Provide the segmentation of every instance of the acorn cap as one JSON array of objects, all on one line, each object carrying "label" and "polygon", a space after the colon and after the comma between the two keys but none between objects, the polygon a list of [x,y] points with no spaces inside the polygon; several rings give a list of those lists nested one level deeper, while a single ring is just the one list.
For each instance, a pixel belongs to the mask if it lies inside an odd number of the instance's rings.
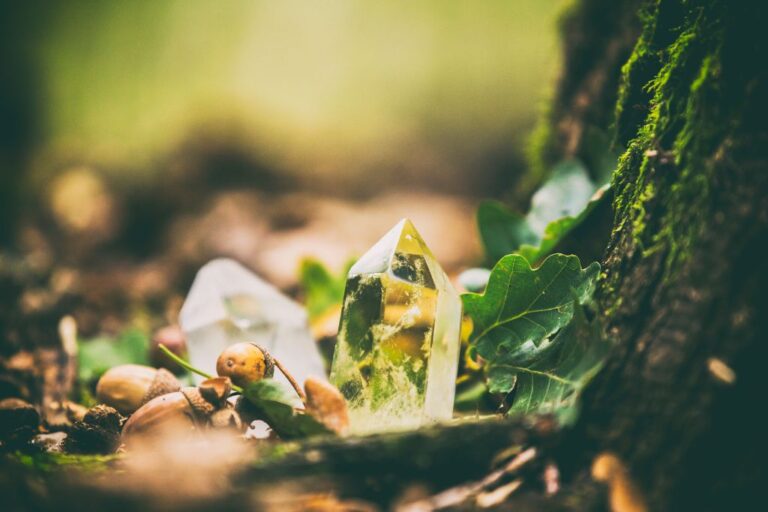
[{"label": "acorn cap", "polygon": [[198,388],[204,399],[214,405],[221,405],[228,397],[232,389],[232,383],[230,377],[213,377],[205,380],[199,384]]},{"label": "acorn cap", "polygon": [[163,368],[158,368],[154,378],[142,400],[142,404],[147,402],[158,396],[181,390],[181,385],[177,378],[169,371]]},{"label": "acorn cap", "polygon": [[265,349],[259,345],[254,343],[250,343],[260,349],[264,355],[265,361],[265,372],[264,374],[265,378],[272,378],[274,375],[274,371],[275,365],[274,360],[270,352]]},{"label": "acorn cap", "polygon": [[214,404],[205,399],[200,391],[197,387],[183,387],[181,392],[187,400],[191,407],[196,419],[202,423],[206,423],[212,414],[217,408]]}]

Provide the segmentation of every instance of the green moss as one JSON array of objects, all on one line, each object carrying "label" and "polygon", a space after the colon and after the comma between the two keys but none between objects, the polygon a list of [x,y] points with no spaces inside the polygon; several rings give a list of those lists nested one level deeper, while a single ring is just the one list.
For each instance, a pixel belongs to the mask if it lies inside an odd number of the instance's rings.
[{"label": "green moss", "polygon": [[294,442],[283,442],[270,445],[260,450],[259,455],[252,464],[257,467],[270,465],[282,460],[291,455],[301,452],[303,445],[302,443],[293,441]]},{"label": "green moss", "polygon": [[642,117],[647,112],[644,107],[649,99],[648,91],[644,87],[648,80],[658,71],[659,65],[658,53],[653,49],[649,41],[652,37],[653,26],[652,17],[640,14],[645,24],[645,29],[638,40],[632,53],[627,61],[622,67],[622,79],[619,86],[615,111],[615,115],[617,131],[616,138],[618,145],[627,146],[642,121]]},{"label": "green moss", "polygon": [[[723,32],[723,4],[716,1],[705,2],[659,1],[644,16],[645,28],[630,59],[623,68],[623,79],[616,108],[618,140],[633,133],[613,179],[615,190],[616,232],[629,230],[631,238],[646,256],[664,251],[667,278],[689,257],[691,247],[704,229],[712,193],[713,154],[734,125],[721,120],[739,118],[736,112],[724,113],[721,106],[731,104],[723,95],[720,87]],[[647,221],[649,207],[654,207],[658,220],[650,226]],[[642,111],[644,115],[640,123],[628,110]],[[663,188],[665,192],[657,198],[657,192]]]},{"label": "green moss", "polygon": [[83,455],[56,453],[47,453],[27,454],[18,453],[8,456],[23,466],[37,472],[47,473],[63,469],[70,468],[88,472],[95,472],[108,469],[114,461],[118,460],[120,456],[116,454],[108,455]]}]

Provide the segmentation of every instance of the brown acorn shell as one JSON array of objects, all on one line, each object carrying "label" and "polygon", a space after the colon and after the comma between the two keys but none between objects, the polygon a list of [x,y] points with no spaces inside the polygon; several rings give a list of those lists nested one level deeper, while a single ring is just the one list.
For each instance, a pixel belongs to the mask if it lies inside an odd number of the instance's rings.
[{"label": "brown acorn shell", "polygon": [[202,388],[194,387],[185,387],[170,393],[165,393],[150,400],[136,411],[127,421],[123,430],[123,436],[126,438],[139,433],[147,432],[171,422],[186,422],[192,427],[198,427],[210,425],[233,426],[241,428],[242,424],[238,414],[227,405],[226,398],[232,388],[228,378],[216,378],[207,380],[201,384]]},{"label": "brown acorn shell", "polygon": [[148,432],[171,422],[188,422],[190,426],[194,426],[196,417],[192,406],[186,396],[180,390],[162,395],[151,400],[138,409],[125,423],[122,434],[123,438]]}]

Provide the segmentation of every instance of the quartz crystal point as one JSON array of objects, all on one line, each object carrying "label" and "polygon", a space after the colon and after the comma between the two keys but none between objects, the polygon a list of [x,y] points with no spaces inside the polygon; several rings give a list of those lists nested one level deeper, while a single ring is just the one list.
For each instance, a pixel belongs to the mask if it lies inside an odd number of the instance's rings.
[{"label": "quartz crystal point", "polygon": [[341,390],[348,402],[352,433],[365,433],[414,428],[429,422],[450,419],[452,415],[460,344],[461,301],[446,275],[410,221],[404,218],[365,254],[350,270],[347,279],[341,320],[330,380]]},{"label": "quartz crystal point", "polygon": [[[189,359],[192,365],[214,375],[216,362],[220,353],[229,345],[241,342],[253,342],[266,349],[286,367],[301,385],[308,376],[325,379],[325,371],[321,355],[308,327],[308,319],[304,308],[233,260],[227,259],[216,259],[203,266],[198,272],[180,313],[180,324],[186,336]],[[275,379],[288,383],[280,372],[275,372]]]}]

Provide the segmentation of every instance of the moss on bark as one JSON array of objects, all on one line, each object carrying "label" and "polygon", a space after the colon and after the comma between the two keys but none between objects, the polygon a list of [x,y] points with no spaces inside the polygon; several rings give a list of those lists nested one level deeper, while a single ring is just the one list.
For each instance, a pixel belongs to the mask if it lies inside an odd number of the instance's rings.
[{"label": "moss on bark", "polygon": [[[613,176],[614,224],[605,256],[600,295],[608,330],[617,343],[605,368],[584,393],[582,417],[567,448],[574,471],[584,471],[589,454],[611,449],[627,462],[653,509],[740,509],[757,499],[766,477],[762,468],[767,456],[762,437],[768,426],[754,406],[763,399],[758,389],[767,355],[763,335],[768,326],[764,313],[767,309],[768,265],[761,253],[768,234],[768,132],[765,125],[768,97],[766,69],[762,61],[768,47],[765,28],[766,8],[763,2],[711,0],[656,0],[645,3],[639,11],[642,30],[625,62],[604,73],[621,72],[613,99],[605,93],[580,108],[561,99],[569,97],[568,80],[562,80],[541,132],[537,156],[541,162],[573,155],[573,145],[563,144],[563,126],[584,130],[573,119],[602,119],[604,129],[612,122],[615,147],[625,148]],[[736,374],[736,381],[727,385],[709,368],[723,363]],[[582,17],[564,43],[574,44],[573,33],[591,30],[595,22]],[[584,14],[599,1],[584,0],[573,9]],[[578,81],[578,65],[565,63],[566,76]],[[625,1],[619,9],[625,14],[638,11]],[[614,105],[613,118],[607,121],[603,114]]]},{"label": "moss on bark", "polygon": [[[624,67],[616,113],[616,140],[628,148],[621,159],[614,177],[616,218],[615,231],[629,230],[634,241],[645,254],[666,250],[665,268],[668,275],[690,255],[690,249],[697,237],[707,226],[717,161],[740,144],[748,143],[750,126],[744,127],[746,110],[756,103],[746,79],[755,74],[749,72],[748,47],[732,48],[749,41],[735,41],[739,31],[750,31],[750,19],[736,3],[663,1],[644,10],[644,30],[630,58]],[[648,213],[649,205],[665,211],[651,219]],[[658,190],[664,190],[663,197],[657,197]]]},{"label": "moss on bark", "polygon": [[[613,176],[615,223],[605,257],[601,296],[609,331],[618,343],[604,370],[585,393],[583,417],[576,436],[591,441],[594,451],[610,449],[626,460],[655,510],[693,509],[708,510],[745,508],[765,483],[763,433],[768,426],[755,407],[763,395],[758,390],[767,353],[763,337],[766,325],[768,265],[760,252],[768,234],[768,134],[764,121],[768,96],[765,66],[758,64],[768,47],[763,26],[766,7],[759,2],[708,0],[659,0],[642,9],[643,32],[623,69],[616,110],[616,142],[627,147]],[[736,374],[735,382],[725,383],[712,368],[722,362]]]}]

